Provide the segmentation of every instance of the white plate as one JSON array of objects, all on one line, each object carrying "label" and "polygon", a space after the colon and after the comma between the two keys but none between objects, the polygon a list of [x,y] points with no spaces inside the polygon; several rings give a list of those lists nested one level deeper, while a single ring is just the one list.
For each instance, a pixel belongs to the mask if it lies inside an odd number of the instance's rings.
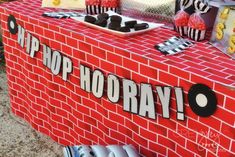
[{"label": "white plate", "polygon": [[[84,16],[82,17],[73,17],[71,18],[82,23],[88,26],[105,32],[113,34],[119,36],[123,37],[135,35],[144,33],[145,32],[152,30],[159,27],[163,26],[164,24],[148,22],[139,20],[132,18],[126,17],[118,14],[112,11],[107,11],[109,12],[105,12],[107,13],[111,16],[114,15],[118,15],[122,17],[122,21],[121,25],[124,26],[124,24],[126,21],[137,20],[137,23],[147,23],[149,24],[149,28],[142,30],[136,31],[133,29],[131,29],[131,32],[121,32],[109,29],[107,28],[109,27],[103,27],[92,24],[85,21],[84,20],[85,17]],[[110,22],[110,20],[108,20],[108,25]],[[94,15],[94,17],[97,17],[97,15]]]}]

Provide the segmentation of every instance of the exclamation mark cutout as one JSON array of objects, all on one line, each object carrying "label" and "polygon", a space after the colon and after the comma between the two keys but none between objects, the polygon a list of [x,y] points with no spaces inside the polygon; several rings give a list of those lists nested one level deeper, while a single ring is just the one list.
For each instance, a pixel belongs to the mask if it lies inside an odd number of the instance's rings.
[{"label": "exclamation mark cutout", "polygon": [[183,120],[185,119],[184,112],[184,102],[183,93],[183,89],[181,88],[175,87],[176,100],[177,104],[177,119],[179,120]]}]

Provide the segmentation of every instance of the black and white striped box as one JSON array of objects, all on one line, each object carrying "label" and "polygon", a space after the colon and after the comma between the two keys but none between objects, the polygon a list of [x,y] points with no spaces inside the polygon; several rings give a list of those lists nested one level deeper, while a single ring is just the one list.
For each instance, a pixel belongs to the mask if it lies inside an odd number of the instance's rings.
[{"label": "black and white striped box", "polygon": [[101,6],[99,5],[86,5],[86,13],[90,15],[93,15],[102,13],[101,10]]},{"label": "black and white striped box", "polygon": [[176,26],[177,33],[178,31],[180,35],[181,36],[187,36],[188,34],[188,26]]},{"label": "black and white striped box", "polygon": [[202,30],[190,28],[188,30],[188,37],[193,40],[196,41],[201,41],[205,39],[206,34],[206,30]]}]

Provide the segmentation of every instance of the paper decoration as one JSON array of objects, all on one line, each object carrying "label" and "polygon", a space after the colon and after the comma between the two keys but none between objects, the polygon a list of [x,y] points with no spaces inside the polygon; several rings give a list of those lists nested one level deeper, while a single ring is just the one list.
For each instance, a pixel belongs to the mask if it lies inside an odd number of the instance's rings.
[{"label": "paper decoration", "polygon": [[177,104],[177,118],[178,120],[182,120],[182,122],[185,118],[184,113],[184,96],[183,89],[180,87],[175,87],[176,102]]},{"label": "paper decoration", "polygon": [[170,103],[171,91],[171,87],[163,87],[160,86],[156,87],[156,90],[158,94],[161,105],[162,103],[163,117],[169,119],[170,117],[170,110],[169,112],[170,107]]},{"label": "paper decoration", "polygon": [[[174,88],[166,86],[156,86],[153,90],[153,85],[149,84],[141,83],[140,86],[142,88],[138,88],[139,85],[132,80],[127,79],[123,78],[122,79],[115,76],[110,73],[106,76],[99,69],[93,70],[81,64],[80,65],[80,88],[88,93],[92,93],[95,97],[99,98],[103,97],[103,94],[107,94],[108,98],[111,102],[115,102],[122,98],[123,103],[123,110],[132,114],[136,114],[140,116],[156,120],[156,113],[157,111],[155,107],[156,105],[154,99],[153,93],[156,93],[160,99],[162,107],[163,118],[170,118],[170,105],[169,103],[172,98],[171,96],[172,92],[175,92],[175,98],[177,105],[177,120],[184,120],[185,116],[184,110],[185,102],[183,98],[183,89],[179,87],[174,87]],[[50,69],[51,73],[55,75],[61,74],[64,81],[67,81],[69,76],[72,72],[73,68],[73,64],[72,60],[58,51],[54,50],[45,44],[40,42],[34,35],[30,33],[20,25],[18,23],[18,28],[17,39],[18,45],[25,49],[26,53],[32,58],[36,58],[36,53],[38,53],[42,45],[43,63],[44,66]],[[200,90],[200,87],[195,87],[193,86],[188,93],[189,103],[194,112],[200,116],[207,116],[213,114],[216,107],[217,102],[215,94],[209,87],[202,87],[206,91]],[[186,39],[178,39],[175,37],[177,40],[170,41],[165,45],[169,46],[173,43],[174,49],[177,45],[179,47],[178,49],[183,47],[182,43]],[[108,86],[104,86],[105,81],[109,83],[108,87],[113,87],[111,88],[105,88]],[[119,78],[121,80],[119,84],[118,82]],[[114,151],[114,155],[116,155]]]},{"label": "paper decoration", "polygon": [[17,25],[15,17],[13,15],[9,15],[8,20],[8,24],[7,22],[9,32],[12,34],[15,34],[13,35],[17,34],[18,30],[18,25]]},{"label": "paper decoration", "polygon": [[42,16],[48,17],[57,18],[61,19],[59,18],[67,18],[74,17],[78,17],[82,16],[82,14],[75,12],[46,12],[42,14],[44,15]]},{"label": "paper decoration", "polygon": [[95,97],[100,98],[103,96],[104,90],[104,80],[105,82],[104,78],[104,74],[99,70],[95,70],[93,73],[92,82],[92,92]]},{"label": "paper decoration", "polygon": [[117,76],[113,75],[109,75],[108,77],[107,84],[108,89],[111,89],[107,91],[107,95],[109,100],[113,103],[117,103],[119,101],[120,97],[120,83]]},{"label": "paper decoration", "polygon": [[235,59],[235,17],[235,7],[225,6],[227,7],[221,7],[219,10],[212,34],[211,41],[212,45],[213,45],[224,53],[228,55],[232,58]]},{"label": "paper decoration", "polygon": [[167,55],[172,55],[180,53],[187,48],[193,45],[193,42],[190,41],[186,39],[180,38],[175,36],[173,37],[172,37],[168,40],[163,43],[157,45],[154,47],[162,53],[162,54]]},{"label": "paper decoration", "polygon": [[191,87],[188,93],[188,98],[189,104],[194,113],[202,117],[207,117],[213,114],[215,111],[217,107],[217,99],[215,94],[210,88],[205,85],[201,84],[196,84]]},{"label": "paper decoration", "polygon": [[188,37],[196,41],[200,41],[205,39],[206,33],[206,25],[204,20],[201,16],[201,14],[205,14],[205,13],[209,12],[210,8],[209,8],[208,4],[204,3],[200,0],[195,0],[194,2],[194,6],[196,10],[196,13],[192,14],[189,19],[188,26]]},{"label": "paper decoration", "polygon": [[49,7],[56,8],[71,9],[85,9],[85,0],[43,0],[42,3],[42,7]]}]

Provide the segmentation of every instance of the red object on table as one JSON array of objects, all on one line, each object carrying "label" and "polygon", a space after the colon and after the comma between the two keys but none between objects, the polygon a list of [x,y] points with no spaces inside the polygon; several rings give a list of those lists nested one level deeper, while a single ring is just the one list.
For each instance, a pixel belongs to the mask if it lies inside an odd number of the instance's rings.
[{"label": "red object on table", "polygon": [[180,36],[186,36],[188,32],[188,23],[190,15],[184,11],[182,10],[180,11],[175,15],[174,20],[175,26],[178,33],[179,31]]},{"label": "red object on table", "polygon": [[174,18],[175,24],[177,26],[182,26],[180,27],[188,26],[188,22],[190,15],[184,11],[180,11]]},{"label": "red object on table", "polygon": [[101,0],[87,0],[85,1],[86,5],[100,5]]},{"label": "red object on table", "polygon": [[[150,157],[159,155],[164,156],[193,156],[197,154],[201,156],[234,156],[235,148],[234,134],[235,110],[235,62],[206,42],[195,43],[194,47],[187,49],[183,54],[166,57],[154,49],[154,45],[162,42],[177,34],[176,32],[162,28],[140,35],[126,38],[122,38],[89,28],[71,19],[56,19],[41,17],[42,13],[51,9],[40,8],[41,1],[27,0],[23,2],[19,1],[6,3],[0,7],[6,62],[6,66],[12,112],[28,121],[33,128],[49,136],[57,142],[64,145],[95,144],[133,144],[144,155]],[[98,99],[92,94],[82,90],[79,83],[80,71],[79,67],[80,63],[94,69],[101,69],[105,76],[111,73],[121,78],[131,79],[138,84],[145,83],[183,88],[186,94],[191,86],[196,83],[202,83],[210,87],[216,94],[218,101],[218,109],[212,117],[202,118],[193,113],[188,104],[185,105],[186,121],[180,121],[176,120],[176,100],[172,99],[170,119],[163,119],[161,111],[161,105],[156,101],[157,119],[153,120],[123,111],[122,101],[114,104],[109,101],[106,96]],[[10,34],[7,27],[7,19],[10,14],[15,16],[18,24],[25,28],[28,32],[37,37],[43,43],[58,51],[63,55],[69,57],[73,62],[73,71],[66,82],[62,80],[61,74],[54,76],[48,68],[43,65],[42,44],[40,51],[36,53],[35,57],[31,58],[24,48],[20,47],[17,41],[17,35]],[[212,144],[216,146],[216,152]]]},{"label": "red object on table", "polygon": [[191,28],[201,30],[206,30],[206,26],[205,22],[201,17],[194,14],[195,15],[190,16],[188,26]]},{"label": "red object on table", "polygon": [[119,5],[120,1],[118,0],[101,0],[101,6],[104,7],[116,8],[120,6]]}]

